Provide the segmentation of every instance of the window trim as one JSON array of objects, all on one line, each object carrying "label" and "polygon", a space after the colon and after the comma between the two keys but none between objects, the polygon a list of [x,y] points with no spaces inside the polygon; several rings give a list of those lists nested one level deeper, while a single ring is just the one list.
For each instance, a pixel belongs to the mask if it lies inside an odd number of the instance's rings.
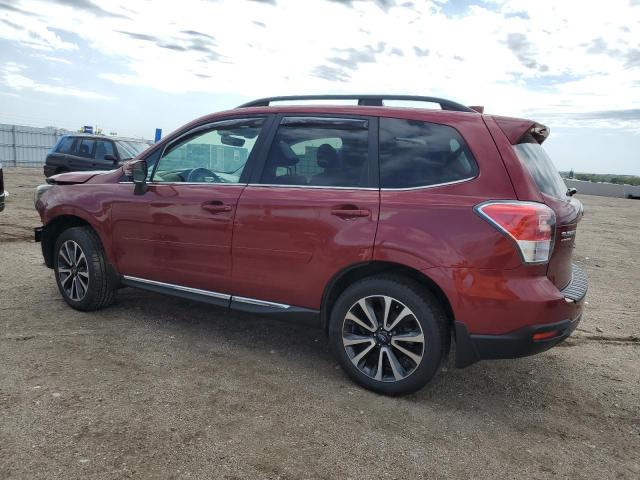
[{"label": "window trim", "polygon": [[[175,137],[170,139],[156,149],[152,149],[144,158],[145,160],[158,151],[160,152],[159,156],[155,164],[148,184],[153,185],[204,185],[208,186],[237,185],[246,185],[248,182],[248,177],[253,169],[254,159],[261,154],[262,144],[265,134],[271,126],[270,123],[273,115],[254,115],[250,116],[223,118],[206,122],[195,126],[185,131],[180,133]],[[158,166],[164,155],[167,150],[189,136],[193,136],[203,131],[212,130],[221,125],[226,126],[232,126],[236,124],[242,124],[254,120],[263,120],[260,133],[259,133],[253,148],[248,157],[238,182],[218,183],[188,182],[154,182],[153,180]]]},{"label": "window trim", "polygon": [[445,186],[468,182],[474,180],[478,178],[479,174],[472,177],[468,177],[463,179],[446,182],[421,186],[407,187],[387,187],[381,188],[381,191],[404,191],[419,190],[428,189]]},{"label": "window trim", "polygon": [[293,116],[287,115],[282,118],[279,124],[280,126],[289,127],[311,127],[333,129],[356,130],[368,130],[369,121],[367,118],[361,119],[341,117],[298,116]]},{"label": "window trim", "polygon": [[[325,189],[352,190],[380,190],[380,184],[378,150],[378,117],[366,115],[324,113],[286,112],[275,115],[269,131],[265,136],[259,160],[248,182],[248,186],[263,186],[271,188],[308,188],[321,190]],[[261,183],[261,178],[266,166],[269,151],[280,127],[284,118],[296,118],[312,120],[327,125],[327,128],[342,128],[338,125],[330,126],[332,121],[353,120],[358,122],[367,121],[367,128],[368,140],[367,160],[369,169],[369,186],[326,186],[273,184]]]}]

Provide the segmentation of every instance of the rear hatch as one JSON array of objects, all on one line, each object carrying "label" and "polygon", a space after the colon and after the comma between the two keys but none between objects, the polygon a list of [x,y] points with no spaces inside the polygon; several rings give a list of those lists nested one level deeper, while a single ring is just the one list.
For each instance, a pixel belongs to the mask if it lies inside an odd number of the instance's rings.
[{"label": "rear hatch", "polygon": [[555,166],[543,148],[542,143],[549,133],[547,128],[536,123],[513,147],[518,159],[522,162],[533,178],[546,205],[555,211],[556,222],[554,242],[548,265],[547,277],[562,291],[571,281],[572,277],[572,256],[574,248],[577,226],[583,214],[583,208],[581,202],[573,197],[573,192],[568,189]]}]

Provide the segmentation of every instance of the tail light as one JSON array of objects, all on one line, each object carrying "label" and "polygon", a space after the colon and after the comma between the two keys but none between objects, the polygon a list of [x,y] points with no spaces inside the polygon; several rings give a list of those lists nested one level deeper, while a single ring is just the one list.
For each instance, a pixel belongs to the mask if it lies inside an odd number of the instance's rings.
[{"label": "tail light", "polygon": [[480,204],[475,207],[475,211],[483,218],[508,237],[513,240],[518,249],[524,263],[544,263],[548,261],[551,253],[555,227],[555,212],[547,206],[540,203],[513,201],[493,201]]}]

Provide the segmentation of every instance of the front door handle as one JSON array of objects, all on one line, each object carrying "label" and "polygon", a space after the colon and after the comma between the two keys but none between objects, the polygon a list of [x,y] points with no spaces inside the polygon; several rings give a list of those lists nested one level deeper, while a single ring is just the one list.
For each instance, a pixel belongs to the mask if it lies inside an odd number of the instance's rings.
[{"label": "front door handle", "polygon": [[227,205],[220,201],[212,201],[210,202],[206,202],[202,204],[202,208],[212,213],[217,213],[230,212],[233,208],[229,205]]},{"label": "front door handle", "polygon": [[364,217],[368,217],[371,215],[371,211],[368,209],[362,209],[355,206],[349,205],[350,206],[335,207],[331,209],[331,214],[338,217],[347,219],[349,218]]}]

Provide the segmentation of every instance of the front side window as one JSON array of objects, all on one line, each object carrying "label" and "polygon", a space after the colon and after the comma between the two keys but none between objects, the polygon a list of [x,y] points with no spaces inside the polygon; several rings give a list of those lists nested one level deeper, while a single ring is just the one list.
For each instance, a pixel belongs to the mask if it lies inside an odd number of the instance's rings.
[{"label": "front side window", "polygon": [[260,133],[264,119],[235,120],[224,122],[210,128],[198,131],[176,144],[170,146],[163,154],[159,161],[152,178],[153,182],[223,183],[238,183],[247,161]]},{"label": "front side window", "polygon": [[262,184],[287,185],[298,185],[340,187],[369,187],[368,136],[368,122],[364,120],[338,119],[334,120],[322,119],[298,119],[293,117],[283,119],[269,151],[261,180]]},{"label": "front side window", "polygon": [[111,155],[115,157],[115,151],[114,153],[113,143],[110,141],[97,141],[96,146],[95,159],[100,160],[104,160],[106,155]]},{"label": "front side window", "polygon": [[443,184],[473,178],[478,174],[477,164],[466,143],[459,133],[452,127],[420,121],[386,118],[380,118],[380,142],[379,149],[381,184],[382,188],[409,188]]},{"label": "front side window", "polygon": [[85,138],[80,140],[76,148],[77,152],[76,155],[88,158],[92,158],[95,141],[96,140],[90,139]]}]

